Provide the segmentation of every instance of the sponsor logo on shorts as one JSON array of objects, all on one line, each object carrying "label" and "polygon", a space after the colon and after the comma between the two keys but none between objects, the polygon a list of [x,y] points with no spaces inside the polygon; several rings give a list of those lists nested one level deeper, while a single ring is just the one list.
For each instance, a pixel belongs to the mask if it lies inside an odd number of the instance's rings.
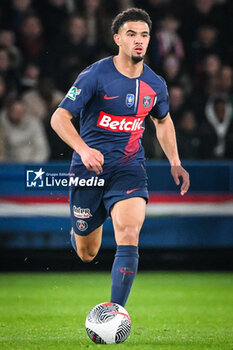
[{"label": "sponsor logo on shorts", "polygon": [[126,97],[126,104],[128,108],[132,107],[134,103],[135,98],[134,94],[127,94]]},{"label": "sponsor logo on shorts", "polygon": [[151,97],[148,95],[144,97],[143,100],[143,105],[145,108],[149,108],[151,104]]},{"label": "sponsor logo on shorts", "polygon": [[127,189],[126,194],[129,194],[135,191],[140,190],[140,188],[136,188],[134,189],[128,190]]},{"label": "sponsor logo on shorts", "polygon": [[73,101],[75,101],[77,96],[80,95],[81,91],[81,89],[79,89],[74,86],[72,86],[68,92],[66,96],[68,98],[72,100]]},{"label": "sponsor logo on shorts", "polygon": [[76,225],[78,229],[78,230],[83,232],[84,231],[88,228],[88,224],[83,220],[77,220]]},{"label": "sponsor logo on shorts", "polygon": [[78,209],[74,204],[73,208],[73,212],[75,217],[80,218],[84,218],[86,219],[92,217],[92,215],[89,208],[82,208],[78,207]]},{"label": "sponsor logo on shorts", "polygon": [[102,128],[116,132],[129,132],[131,133],[140,131],[142,128],[143,121],[145,117],[120,116],[105,114],[104,112],[100,112],[99,118],[98,119],[97,126],[101,127]]}]

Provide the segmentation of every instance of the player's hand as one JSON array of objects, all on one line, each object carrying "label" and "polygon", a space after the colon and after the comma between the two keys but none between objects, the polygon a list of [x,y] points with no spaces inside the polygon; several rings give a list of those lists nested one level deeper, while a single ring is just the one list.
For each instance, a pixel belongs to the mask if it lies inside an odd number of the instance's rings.
[{"label": "player's hand", "polygon": [[190,185],[189,174],[182,166],[172,166],[171,169],[171,174],[173,177],[176,184],[177,185],[181,184],[180,183],[180,176],[182,179],[182,183],[181,187],[180,192],[182,196],[188,191]]},{"label": "player's hand", "polygon": [[79,153],[82,161],[85,166],[86,166],[87,170],[95,172],[97,175],[102,173],[103,171],[102,167],[104,163],[104,158],[103,154],[99,151],[93,148],[88,147]]}]

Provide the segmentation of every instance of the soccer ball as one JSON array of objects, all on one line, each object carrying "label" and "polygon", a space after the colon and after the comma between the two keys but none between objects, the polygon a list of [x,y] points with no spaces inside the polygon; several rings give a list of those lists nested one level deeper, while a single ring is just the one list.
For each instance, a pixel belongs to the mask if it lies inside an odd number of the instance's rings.
[{"label": "soccer ball", "polygon": [[88,314],[86,320],[85,324],[87,333],[91,340],[97,344],[108,344],[121,343],[125,341],[130,334],[131,326],[131,321],[128,312],[120,305],[115,303],[109,302],[105,302],[95,306]]}]

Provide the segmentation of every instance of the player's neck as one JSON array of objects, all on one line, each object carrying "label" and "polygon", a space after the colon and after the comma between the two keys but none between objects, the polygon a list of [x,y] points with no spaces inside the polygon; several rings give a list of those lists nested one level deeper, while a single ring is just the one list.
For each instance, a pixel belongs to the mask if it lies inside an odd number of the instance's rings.
[{"label": "player's neck", "polygon": [[119,72],[129,78],[136,78],[140,76],[143,72],[143,61],[137,62],[139,63],[135,63],[130,59],[119,55],[113,57],[113,61],[116,68]]}]

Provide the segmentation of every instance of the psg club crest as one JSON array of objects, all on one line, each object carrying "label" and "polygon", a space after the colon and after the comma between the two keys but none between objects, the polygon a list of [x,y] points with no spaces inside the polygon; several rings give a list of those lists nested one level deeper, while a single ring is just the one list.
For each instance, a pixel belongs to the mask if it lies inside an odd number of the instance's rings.
[{"label": "psg club crest", "polygon": [[135,97],[134,94],[127,94],[126,99],[126,104],[128,108],[132,107],[134,104]]},{"label": "psg club crest", "polygon": [[146,108],[150,107],[151,101],[151,97],[148,95],[144,97],[143,100],[143,106]]},{"label": "psg club crest", "polygon": [[77,220],[76,225],[78,229],[78,230],[83,231],[84,231],[88,228],[88,224],[83,220]]}]

